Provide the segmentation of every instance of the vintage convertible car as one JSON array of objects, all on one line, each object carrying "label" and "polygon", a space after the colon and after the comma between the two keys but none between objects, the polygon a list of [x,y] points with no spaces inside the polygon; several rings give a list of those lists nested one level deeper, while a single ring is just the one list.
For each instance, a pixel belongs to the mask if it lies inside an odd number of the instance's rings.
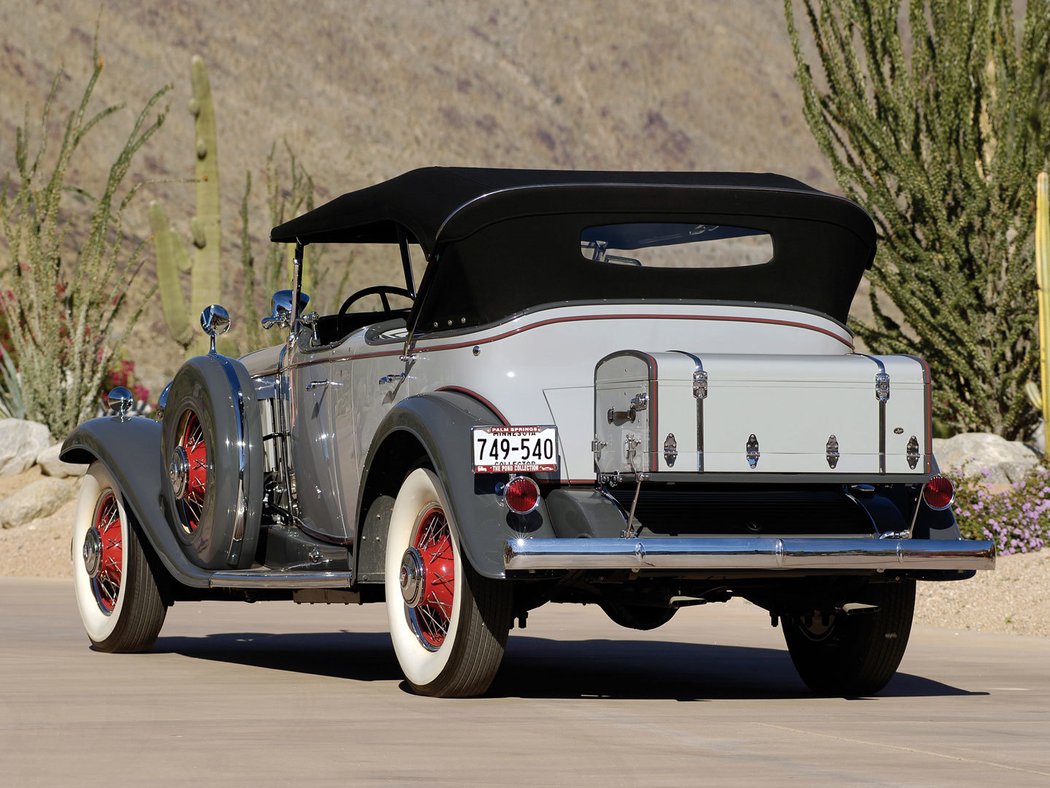
[{"label": "vintage convertible car", "polygon": [[[116,414],[83,423],[64,441],[63,460],[91,464],[79,500],[72,546],[78,607],[91,642],[102,651],[145,651],[157,638],[168,606],[181,600],[291,600],[308,603],[385,603],[394,650],[410,686],[423,695],[462,696],[486,692],[500,664],[511,625],[546,602],[596,603],[619,625],[645,630],[663,625],[681,608],[741,597],[769,611],[803,680],[818,693],[872,693],[883,687],[900,664],[910,632],[917,580],[959,580],[995,565],[991,542],[962,540],[950,508],[954,492],[931,455],[930,370],[918,357],[859,354],[844,321],[857,286],[875,251],[874,223],[859,206],[785,177],[761,174],[572,172],[429,168],[345,195],[272,230],[272,241],[296,245],[293,289],[276,293],[265,327],[281,329],[281,344],[234,359],[214,352],[214,337],[230,326],[226,310],[212,305],[201,317],[213,351],[185,362],[161,397],[159,421],[130,415],[128,393],[115,390]],[[386,245],[404,282],[355,291],[331,314],[308,313],[302,287],[303,246],[318,243]],[[427,265],[417,291],[411,257],[422,253]],[[359,311],[365,298],[379,299],[375,311]]]}]

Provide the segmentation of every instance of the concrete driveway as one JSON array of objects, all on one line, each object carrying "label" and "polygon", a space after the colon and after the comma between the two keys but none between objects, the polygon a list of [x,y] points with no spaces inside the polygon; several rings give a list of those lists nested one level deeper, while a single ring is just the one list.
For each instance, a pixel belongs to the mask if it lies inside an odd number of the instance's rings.
[{"label": "concrete driveway", "polygon": [[532,613],[526,630],[514,630],[502,670],[488,698],[449,701],[415,697],[404,690],[387,634],[383,607],[297,606],[290,603],[183,603],[172,609],[154,653],[142,656],[93,653],[81,631],[68,582],[0,578],[0,785],[280,785],[317,784],[744,785],[763,784],[1050,785],[1050,639],[959,633],[946,629],[916,628],[900,673],[877,698],[812,699],[796,676],[778,631],[763,612],[742,602],[685,610],[662,629],[643,633],[618,628],[595,607],[547,607]]}]

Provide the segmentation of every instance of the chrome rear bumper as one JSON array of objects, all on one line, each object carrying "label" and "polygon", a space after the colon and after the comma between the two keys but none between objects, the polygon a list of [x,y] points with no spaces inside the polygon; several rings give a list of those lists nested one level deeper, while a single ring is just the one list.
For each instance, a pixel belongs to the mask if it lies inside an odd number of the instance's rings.
[{"label": "chrome rear bumper", "polygon": [[558,538],[521,538],[508,540],[503,554],[506,570],[610,569],[723,570],[817,570],[861,569],[880,570],[970,570],[995,568],[995,552],[993,542],[983,540],[924,540],[857,538],[753,538],[708,537],[702,538],[566,539]]}]

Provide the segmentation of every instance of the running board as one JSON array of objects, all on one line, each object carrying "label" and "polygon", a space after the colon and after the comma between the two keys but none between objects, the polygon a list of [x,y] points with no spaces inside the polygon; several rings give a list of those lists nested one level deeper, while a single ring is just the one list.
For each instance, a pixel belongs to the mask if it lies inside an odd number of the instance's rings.
[{"label": "running board", "polygon": [[993,542],[985,540],[941,540],[826,538],[691,538],[516,538],[507,541],[504,550],[504,565],[507,570],[647,569],[668,570],[961,570],[993,569],[996,562]]},{"label": "running board", "polygon": [[261,589],[307,589],[330,588],[350,588],[352,577],[352,572],[288,572],[276,570],[217,571],[209,579],[209,588]]}]

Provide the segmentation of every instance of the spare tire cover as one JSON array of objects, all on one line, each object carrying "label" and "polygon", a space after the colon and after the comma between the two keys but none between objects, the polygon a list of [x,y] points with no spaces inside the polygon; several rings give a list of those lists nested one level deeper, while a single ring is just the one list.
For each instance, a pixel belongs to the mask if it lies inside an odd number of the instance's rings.
[{"label": "spare tire cover", "polygon": [[251,377],[239,361],[212,353],[190,359],[181,367],[171,384],[164,413],[162,434],[163,494],[167,517],[191,561],[206,569],[247,568],[253,563],[259,534],[263,483],[262,431],[260,413]]}]

